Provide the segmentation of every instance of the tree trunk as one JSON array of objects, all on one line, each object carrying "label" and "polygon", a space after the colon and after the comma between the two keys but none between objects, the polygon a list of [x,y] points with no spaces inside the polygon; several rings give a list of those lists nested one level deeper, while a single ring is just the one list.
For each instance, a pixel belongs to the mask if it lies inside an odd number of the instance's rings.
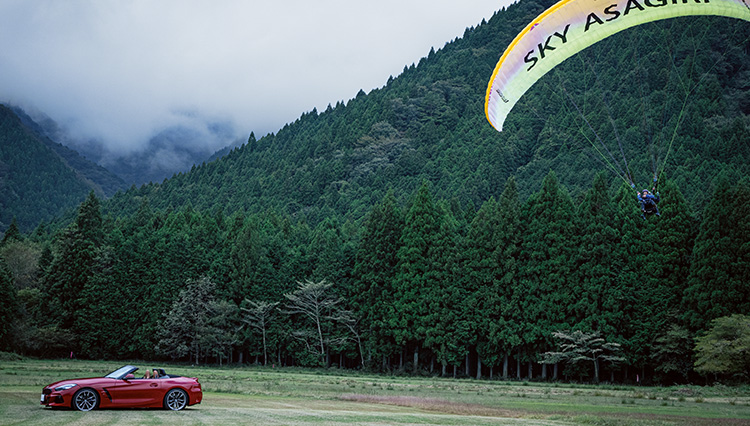
[{"label": "tree trunk", "polygon": [[442,364],[442,370],[441,377],[446,377],[447,373],[447,365],[444,361]]},{"label": "tree trunk", "polygon": [[418,369],[419,353],[419,346],[416,346],[414,351],[413,362],[413,372],[416,373],[417,373]]},{"label": "tree trunk", "polygon": [[326,354],[323,337],[322,336],[322,330],[321,325],[319,319],[315,321],[317,322],[316,323],[319,336],[319,340],[321,352],[321,361],[325,359]]},{"label": "tree trunk", "polygon": [[595,383],[599,383],[599,361],[600,360],[596,359],[594,361],[594,366],[595,372],[594,379]]},{"label": "tree trunk", "polygon": [[481,379],[482,375],[481,377],[482,365],[481,359],[478,355],[477,360],[477,371],[476,378],[477,380]]},{"label": "tree trunk", "polygon": [[646,376],[645,365],[641,367],[641,370],[640,383],[644,383]]},{"label": "tree trunk", "polygon": [[365,367],[365,361],[362,344],[360,335],[358,333],[357,336],[356,335],[360,356],[360,360],[362,369],[366,368]]},{"label": "tree trunk", "polygon": [[542,380],[546,381],[547,377],[547,365],[541,362],[542,372],[541,376]]},{"label": "tree trunk", "polygon": [[503,379],[507,379],[508,377],[508,370],[509,358],[509,354],[507,353],[504,354],[503,367],[503,371],[502,375]]},{"label": "tree trunk", "polygon": [[553,372],[553,380],[558,380],[558,371],[559,363],[555,363],[554,365]]},{"label": "tree trunk", "polygon": [[469,355],[468,352],[465,356],[465,375],[468,377],[470,377],[470,364]]},{"label": "tree trunk", "polygon": [[264,327],[262,334],[263,345],[264,357],[264,361],[263,365],[266,366],[267,364],[267,350],[266,331]]},{"label": "tree trunk", "polygon": [[529,361],[528,364],[528,380],[532,380],[533,378],[533,365],[532,361]]},{"label": "tree trunk", "polygon": [[520,348],[516,360],[516,371],[517,379],[520,380],[521,378],[521,363],[520,359],[521,353]]}]

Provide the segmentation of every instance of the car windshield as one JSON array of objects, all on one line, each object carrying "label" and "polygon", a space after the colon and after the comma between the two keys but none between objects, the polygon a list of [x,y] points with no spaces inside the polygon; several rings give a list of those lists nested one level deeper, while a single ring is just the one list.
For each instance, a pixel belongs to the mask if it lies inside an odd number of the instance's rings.
[{"label": "car windshield", "polygon": [[137,370],[137,368],[129,365],[120,368],[112,372],[105,376],[107,378],[119,379],[126,375],[126,374],[131,373]]}]

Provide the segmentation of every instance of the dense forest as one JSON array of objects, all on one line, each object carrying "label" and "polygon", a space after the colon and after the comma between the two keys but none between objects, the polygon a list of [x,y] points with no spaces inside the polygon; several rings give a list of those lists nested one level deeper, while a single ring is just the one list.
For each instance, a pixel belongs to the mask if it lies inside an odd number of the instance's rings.
[{"label": "dense forest", "polygon": [[[189,207],[173,211],[154,211],[145,200],[135,215],[116,219],[101,214],[100,200],[92,193],[80,207],[74,223],[57,233],[52,246],[44,234],[23,235],[11,228],[2,243],[4,298],[7,302],[2,340],[5,348],[32,355],[107,358],[185,359],[195,362],[258,362],[282,365],[333,365],[420,373],[553,378],[558,374],[538,363],[554,346],[553,333],[561,331],[595,332],[621,348],[620,362],[600,366],[610,380],[633,380],[634,374],[666,381],[685,381],[692,374],[693,337],[707,330],[711,320],[750,311],[750,181],[731,182],[724,174],[717,180],[702,222],[697,222],[678,186],[670,180],[661,187],[661,216],[642,219],[632,190],[624,184],[612,195],[604,173],[597,176],[588,191],[575,202],[551,171],[537,192],[521,202],[514,177],[508,180],[499,198],[492,197],[478,208],[435,197],[428,181],[416,188],[408,204],[400,207],[391,191],[370,210],[361,226],[331,218],[314,227],[279,212],[224,215],[221,210],[200,212]],[[591,378],[592,369],[563,369],[558,377]]]},{"label": "dense forest", "polygon": [[[266,364],[345,367],[424,374],[551,379],[676,382],[696,379],[695,337],[703,338],[717,321],[750,312],[750,41],[747,23],[714,17],[677,19],[645,25],[609,38],[565,62],[535,85],[511,114],[499,134],[483,118],[484,90],[496,60],[515,34],[551,2],[520,1],[390,79],[384,87],[319,112],[314,110],[275,133],[249,140],[224,157],[159,183],[133,187],[106,200],[91,192],[68,222],[43,223],[35,229],[11,224],[1,242],[2,349],[36,356],[171,359],[200,363],[257,362]],[[591,368],[556,356],[562,338],[583,335],[602,343]],[[660,216],[642,217],[627,176],[648,187],[659,176]],[[737,360],[725,374],[747,374],[747,363]]]}]

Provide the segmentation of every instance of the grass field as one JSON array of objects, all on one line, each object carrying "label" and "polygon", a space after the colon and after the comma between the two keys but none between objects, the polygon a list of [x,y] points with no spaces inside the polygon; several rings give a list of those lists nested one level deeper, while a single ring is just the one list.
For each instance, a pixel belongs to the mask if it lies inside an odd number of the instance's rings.
[{"label": "grass field", "polygon": [[[193,367],[181,365],[164,365],[167,372],[198,377],[204,388],[204,402],[178,413],[161,410],[101,410],[87,413],[48,409],[39,405],[39,396],[44,385],[66,378],[101,376],[125,364],[121,362],[16,360],[0,362],[0,424],[89,425],[107,424],[142,425],[209,425],[232,424],[265,425],[550,425],[576,424],[599,425],[750,425],[750,387],[702,387],[684,386],[655,388],[624,386],[599,386],[483,380],[397,377],[360,374],[351,371],[280,369],[253,367]],[[151,363],[132,363],[143,368],[162,366]]]}]

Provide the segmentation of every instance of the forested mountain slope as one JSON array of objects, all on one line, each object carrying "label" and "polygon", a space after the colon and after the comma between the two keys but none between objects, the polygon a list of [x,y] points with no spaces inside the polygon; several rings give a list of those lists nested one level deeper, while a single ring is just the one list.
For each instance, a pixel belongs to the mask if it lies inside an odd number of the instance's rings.
[{"label": "forested mountain slope", "polygon": [[65,146],[49,137],[45,135],[50,132],[45,130],[21,108],[12,108],[14,112],[25,126],[34,131],[39,140],[41,141],[61,157],[72,169],[76,171],[87,180],[96,193],[106,197],[110,197],[118,191],[127,189],[128,185],[119,177],[105,168],[88,159],[76,151]]},{"label": "forested mountain slope", "polygon": [[518,31],[552,2],[521,1],[496,15],[408,68],[382,88],[320,111],[313,110],[277,132],[257,139],[252,134],[247,143],[220,160],[204,164],[161,185],[149,185],[116,197],[106,208],[114,213],[135,211],[142,196],[148,198],[154,207],[179,207],[189,202],[199,210],[221,206],[227,211],[262,211],[271,207],[293,214],[303,213],[314,223],[333,214],[357,219],[391,187],[401,201],[425,178],[434,184],[438,196],[476,205],[498,193],[507,177],[515,175],[523,198],[537,188],[549,170],[555,170],[575,198],[589,185],[596,172],[609,169],[600,140],[619,158],[621,149],[638,185],[650,183],[655,163],[662,176],[678,181],[691,205],[701,211],[707,187],[722,168],[729,167],[733,176],[747,175],[750,159],[748,114],[750,110],[750,46],[746,22],[720,18],[681,18],[640,26],[614,36],[574,56],[537,83],[511,113],[502,134],[492,129],[483,115],[485,89],[497,58]]},{"label": "forested mountain slope", "polygon": [[49,221],[74,208],[83,201],[88,193],[93,190],[101,197],[110,196],[124,187],[124,182],[101,167],[81,157],[75,152],[42,136],[37,130],[24,124],[18,115],[19,111],[14,111],[4,105],[0,105],[0,232],[5,231],[15,216],[20,229],[29,231],[44,221]]}]

